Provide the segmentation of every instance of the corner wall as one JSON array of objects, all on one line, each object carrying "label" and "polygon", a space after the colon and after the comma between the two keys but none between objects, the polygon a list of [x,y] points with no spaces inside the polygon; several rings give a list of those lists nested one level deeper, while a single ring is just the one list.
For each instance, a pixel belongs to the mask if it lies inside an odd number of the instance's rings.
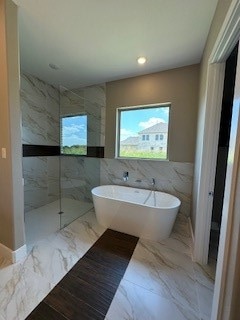
[{"label": "corner wall", "polygon": [[209,33],[202,59],[200,67],[200,89],[199,98],[198,115],[197,132],[195,166],[194,178],[193,189],[193,199],[192,216],[191,216],[193,231],[195,231],[196,215],[202,211],[201,203],[198,199],[199,191],[199,185],[201,174],[201,166],[204,165],[201,161],[203,152],[203,138],[205,122],[206,106],[207,75],[208,65],[209,58],[217,38],[219,32],[232,1],[219,0],[216,10]]},{"label": "corner wall", "polygon": [[21,114],[20,110],[19,65],[18,34],[17,7],[11,0],[1,0],[0,3],[0,94],[1,107],[0,126],[0,148],[6,148],[7,159],[0,157],[0,243],[3,248],[10,252],[15,251],[25,245],[24,219],[23,198],[22,171],[22,156],[21,133],[21,128],[20,124]]},{"label": "corner wall", "polygon": [[[50,146],[59,146],[60,142],[59,105],[59,90],[53,86],[48,84],[41,80],[29,74],[21,73],[21,100],[22,122],[22,143],[27,145]],[[33,157],[31,156],[23,157],[24,197],[24,201],[25,213],[57,200],[60,198],[60,185],[59,180],[60,160],[60,156],[49,156],[43,155]]]}]

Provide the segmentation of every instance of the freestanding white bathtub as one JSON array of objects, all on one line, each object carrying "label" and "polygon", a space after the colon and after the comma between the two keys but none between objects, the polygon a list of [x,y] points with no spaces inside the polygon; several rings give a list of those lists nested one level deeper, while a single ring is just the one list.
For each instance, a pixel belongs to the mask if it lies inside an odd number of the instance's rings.
[{"label": "freestanding white bathtub", "polygon": [[168,238],[171,232],[181,203],[179,199],[169,194],[157,191],[114,185],[103,185],[92,189],[92,195],[97,219],[100,225],[118,231],[136,236],[142,238],[158,241]]}]

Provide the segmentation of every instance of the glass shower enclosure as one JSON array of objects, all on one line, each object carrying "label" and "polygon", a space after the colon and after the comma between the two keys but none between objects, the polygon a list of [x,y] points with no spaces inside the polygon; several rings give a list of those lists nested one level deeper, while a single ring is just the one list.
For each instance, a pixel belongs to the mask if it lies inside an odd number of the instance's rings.
[{"label": "glass shower enclosure", "polygon": [[21,74],[21,98],[22,120],[23,166],[24,190],[25,216],[26,242],[29,247],[37,241],[64,227],[93,208],[91,189],[100,184],[100,159],[94,156],[94,150],[104,144],[104,128],[103,123],[105,108],[105,88],[101,86],[87,87],[75,90],[69,90],[63,87],[57,88],[29,74]]}]

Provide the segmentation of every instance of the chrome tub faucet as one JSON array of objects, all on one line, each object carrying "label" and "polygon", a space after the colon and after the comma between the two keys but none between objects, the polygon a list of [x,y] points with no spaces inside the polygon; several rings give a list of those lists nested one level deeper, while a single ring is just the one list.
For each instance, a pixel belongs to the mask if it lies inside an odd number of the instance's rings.
[{"label": "chrome tub faucet", "polygon": [[128,181],[129,173],[126,171],[124,171],[123,174],[123,181]]}]

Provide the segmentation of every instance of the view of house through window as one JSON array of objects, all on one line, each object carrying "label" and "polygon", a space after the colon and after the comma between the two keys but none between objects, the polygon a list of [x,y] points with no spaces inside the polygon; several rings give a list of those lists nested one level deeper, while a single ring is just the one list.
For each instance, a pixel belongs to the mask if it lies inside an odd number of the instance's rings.
[{"label": "view of house through window", "polygon": [[87,153],[87,115],[83,114],[84,115],[80,114],[82,115],[66,116],[61,118],[61,152],[62,154],[81,155],[86,155]]},{"label": "view of house through window", "polygon": [[152,159],[150,158],[159,159],[167,159],[168,151],[167,153],[168,145],[168,135],[169,119],[170,105],[157,104],[155,105],[149,105],[124,108],[118,108],[118,139],[117,144],[118,146],[117,157],[137,158]]}]

